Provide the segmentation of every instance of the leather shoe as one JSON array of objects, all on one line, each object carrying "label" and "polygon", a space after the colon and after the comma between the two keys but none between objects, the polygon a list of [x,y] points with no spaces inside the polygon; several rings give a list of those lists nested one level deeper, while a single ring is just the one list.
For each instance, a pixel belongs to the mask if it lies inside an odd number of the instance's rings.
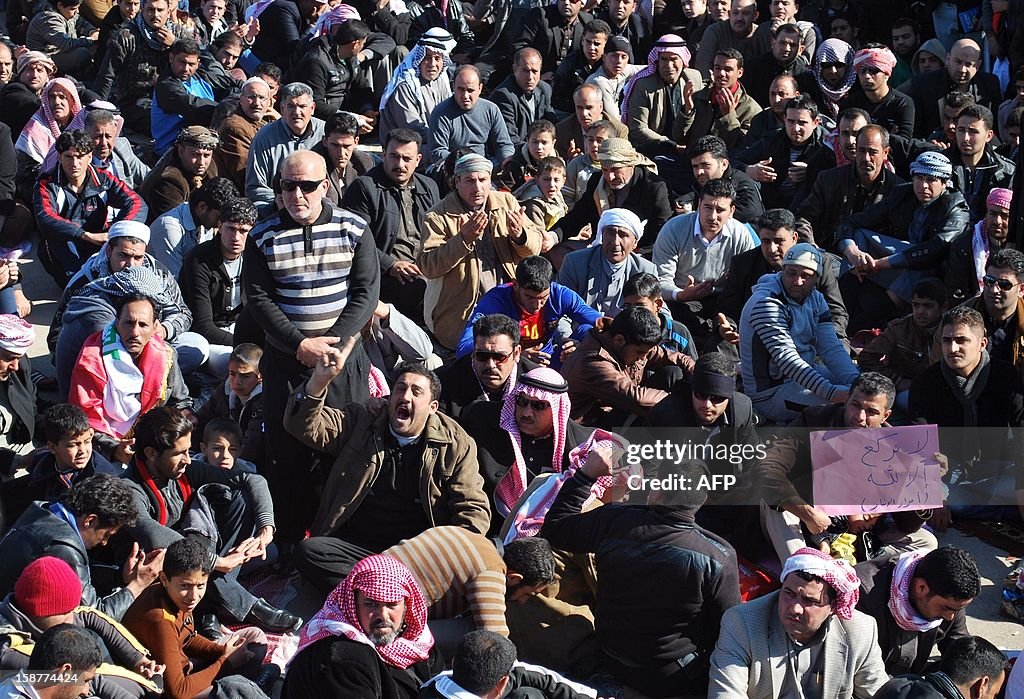
[{"label": "leather shoe", "polygon": [[263,665],[254,682],[268,697],[272,695],[273,688],[277,681],[281,676],[281,670],[279,666],[273,663],[269,663]]},{"label": "leather shoe", "polygon": [[262,630],[278,633],[295,632],[301,627],[303,620],[299,617],[281,609],[277,609],[261,598],[256,603],[242,623],[259,626]]},{"label": "leather shoe", "polygon": [[222,630],[222,626],[220,621],[215,614],[203,614],[198,616],[195,621],[196,625],[196,631],[205,638],[218,644],[225,636]]}]

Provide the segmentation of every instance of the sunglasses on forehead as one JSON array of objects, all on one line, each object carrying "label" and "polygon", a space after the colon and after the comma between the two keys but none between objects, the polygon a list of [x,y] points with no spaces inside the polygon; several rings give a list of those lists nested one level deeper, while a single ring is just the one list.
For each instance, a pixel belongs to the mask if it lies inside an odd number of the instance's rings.
[{"label": "sunglasses on forehead", "polygon": [[314,181],[306,180],[281,179],[280,184],[282,191],[287,192],[292,192],[299,188],[304,194],[309,194],[315,191],[324,181],[323,179]]},{"label": "sunglasses on forehead", "polygon": [[516,405],[522,408],[530,407],[536,412],[540,412],[549,409],[550,405],[547,401],[539,400],[532,400],[522,393],[519,393],[515,399]]}]

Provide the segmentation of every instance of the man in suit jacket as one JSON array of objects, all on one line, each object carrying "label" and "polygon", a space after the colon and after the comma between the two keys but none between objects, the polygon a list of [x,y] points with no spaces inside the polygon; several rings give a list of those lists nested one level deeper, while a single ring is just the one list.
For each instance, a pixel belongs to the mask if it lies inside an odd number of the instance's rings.
[{"label": "man in suit jacket", "polygon": [[708,697],[723,698],[771,699],[781,695],[799,694],[839,699],[871,697],[888,679],[879,649],[877,628],[874,619],[856,610],[860,582],[850,565],[813,549],[803,547],[788,559],[782,573],[783,590],[728,610],[723,617],[719,638],[712,656]]},{"label": "man in suit jacket", "polygon": [[551,108],[551,86],[541,80],[542,68],[541,54],[534,48],[526,47],[518,50],[515,55],[512,73],[495,89],[490,98],[498,107],[506,123],[511,141],[518,146],[526,142],[530,124],[539,119],[548,119],[553,122],[557,120]]},{"label": "man in suit jacket", "polygon": [[579,0],[562,0],[558,3],[532,9],[523,21],[522,33],[514,43],[514,47],[519,51],[524,47],[532,47],[538,51],[542,60],[542,70],[544,74],[552,74],[560,63],[573,51],[579,50],[582,43],[585,25],[593,19],[590,13],[581,11],[584,4]]}]

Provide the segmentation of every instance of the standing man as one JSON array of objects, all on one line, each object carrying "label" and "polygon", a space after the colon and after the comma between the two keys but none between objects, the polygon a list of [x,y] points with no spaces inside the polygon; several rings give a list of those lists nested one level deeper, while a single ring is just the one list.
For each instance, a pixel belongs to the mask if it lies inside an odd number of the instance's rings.
[{"label": "standing man", "polygon": [[[283,431],[284,408],[289,394],[303,385],[316,363],[339,341],[358,334],[371,317],[378,301],[380,270],[367,222],[324,200],[328,188],[326,162],[316,154],[301,150],[285,157],[280,168],[283,210],[254,228],[243,261],[243,284],[247,308],[266,334],[266,348],[261,365],[269,450],[273,463],[269,481],[279,509],[279,544],[292,544],[302,539],[313,513],[304,501],[315,480],[313,454]],[[359,344],[329,389],[328,404],[337,407],[368,398],[369,359]]]},{"label": "standing man", "polygon": [[427,212],[440,201],[437,185],[432,179],[415,172],[421,160],[422,137],[417,131],[406,128],[396,128],[386,133],[384,162],[358,178],[347,189],[342,203],[346,209],[366,220],[376,240],[381,275],[380,294],[381,301],[394,304],[398,310],[418,324],[423,323],[423,301],[426,289],[426,282],[416,262],[422,249],[420,233]]}]

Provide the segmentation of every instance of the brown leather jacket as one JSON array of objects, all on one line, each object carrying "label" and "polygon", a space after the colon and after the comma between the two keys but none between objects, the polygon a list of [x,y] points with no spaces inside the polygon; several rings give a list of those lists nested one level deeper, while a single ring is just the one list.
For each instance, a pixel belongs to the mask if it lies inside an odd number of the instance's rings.
[{"label": "brown leather jacket", "polygon": [[[324,406],[326,394],[312,398],[303,393],[290,396],[285,414],[284,427],[293,435],[307,445],[337,457],[324,484],[323,494],[311,530],[313,536],[330,535],[351,516],[363,501],[379,471],[385,455],[384,443],[389,423],[386,409],[378,416],[371,415],[364,404],[352,403],[342,410]],[[432,526],[443,525],[461,526],[484,535],[490,526],[490,509],[479,470],[475,443],[454,420],[440,413],[435,413],[428,418],[422,437],[426,440],[420,482],[420,498]]]}]

